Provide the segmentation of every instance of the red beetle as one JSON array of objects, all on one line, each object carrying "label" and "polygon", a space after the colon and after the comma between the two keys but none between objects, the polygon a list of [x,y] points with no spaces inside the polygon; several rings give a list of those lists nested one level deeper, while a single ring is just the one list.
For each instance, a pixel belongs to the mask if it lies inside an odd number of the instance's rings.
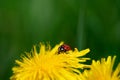
[{"label": "red beetle", "polygon": [[71,47],[69,45],[65,44],[61,45],[58,49],[58,54],[60,54],[60,52],[65,52],[71,50]]}]

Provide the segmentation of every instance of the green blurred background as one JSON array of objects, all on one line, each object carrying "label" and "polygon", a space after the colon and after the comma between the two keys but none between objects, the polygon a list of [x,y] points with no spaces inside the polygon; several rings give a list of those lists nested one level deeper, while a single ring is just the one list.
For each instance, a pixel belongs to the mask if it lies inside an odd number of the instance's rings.
[{"label": "green blurred background", "polygon": [[25,52],[25,51],[29,52],[33,46],[34,45],[38,45],[40,41],[41,42],[49,42],[53,46],[61,41],[65,41],[65,43],[69,44],[72,48],[76,47],[80,50],[88,48],[92,49],[91,50],[90,54],[88,54],[88,56],[96,60],[101,58],[102,57],[106,57],[109,55],[117,55],[116,64],[120,61],[120,30],[120,0],[0,0],[0,80],[9,80],[9,78],[12,74],[11,68],[15,65],[15,59],[19,59],[20,54]]}]

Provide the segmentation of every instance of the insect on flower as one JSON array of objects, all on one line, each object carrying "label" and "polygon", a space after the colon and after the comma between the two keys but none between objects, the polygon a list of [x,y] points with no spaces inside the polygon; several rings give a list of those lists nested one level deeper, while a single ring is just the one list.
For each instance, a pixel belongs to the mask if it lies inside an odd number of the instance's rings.
[{"label": "insect on flower", "polygon": [[71,47],[69,45],[65,44],[61,45],[58,49],[58,54],[60,54],[60,52],[65,52],[71,50]]}]

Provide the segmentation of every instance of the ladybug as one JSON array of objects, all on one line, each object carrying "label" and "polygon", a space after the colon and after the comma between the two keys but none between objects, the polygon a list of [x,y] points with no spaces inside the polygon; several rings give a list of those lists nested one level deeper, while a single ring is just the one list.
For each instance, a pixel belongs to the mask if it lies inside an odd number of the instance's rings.
[{"label": "ladybug", "polygon": [[69,45],[65,44],[61,45],[58,49],[58,54],[60,54],[60,52],[65,52],[71,50],[71,47]]}]

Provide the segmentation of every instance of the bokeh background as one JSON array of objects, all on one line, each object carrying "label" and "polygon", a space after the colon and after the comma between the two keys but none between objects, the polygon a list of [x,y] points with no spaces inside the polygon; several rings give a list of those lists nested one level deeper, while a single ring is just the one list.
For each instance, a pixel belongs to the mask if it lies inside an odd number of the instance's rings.
[{"label": "bokeh background", "polygon": [[109,55],[117,55],[116,64],[120,61],[120,8],[120,0],[0,0],[0,80],[9,80],[9,78],[12,74],[12,70],[11,69],[15,64],[15,59],[19,59],[21,54],[25,52],[25,51],[29,52],[33,46],[34,45],[38,45],[40,41],[41,42],[45,42],[49,43],[53,46],[61,41],[63,41],[67,44],[69,44],[72,48],[76,47],[80,50],[88,48],[92,49],[91,50],[90,54],[87,55],[92,58],[97,60],[101,58],[102,57],[106,57]]}]

